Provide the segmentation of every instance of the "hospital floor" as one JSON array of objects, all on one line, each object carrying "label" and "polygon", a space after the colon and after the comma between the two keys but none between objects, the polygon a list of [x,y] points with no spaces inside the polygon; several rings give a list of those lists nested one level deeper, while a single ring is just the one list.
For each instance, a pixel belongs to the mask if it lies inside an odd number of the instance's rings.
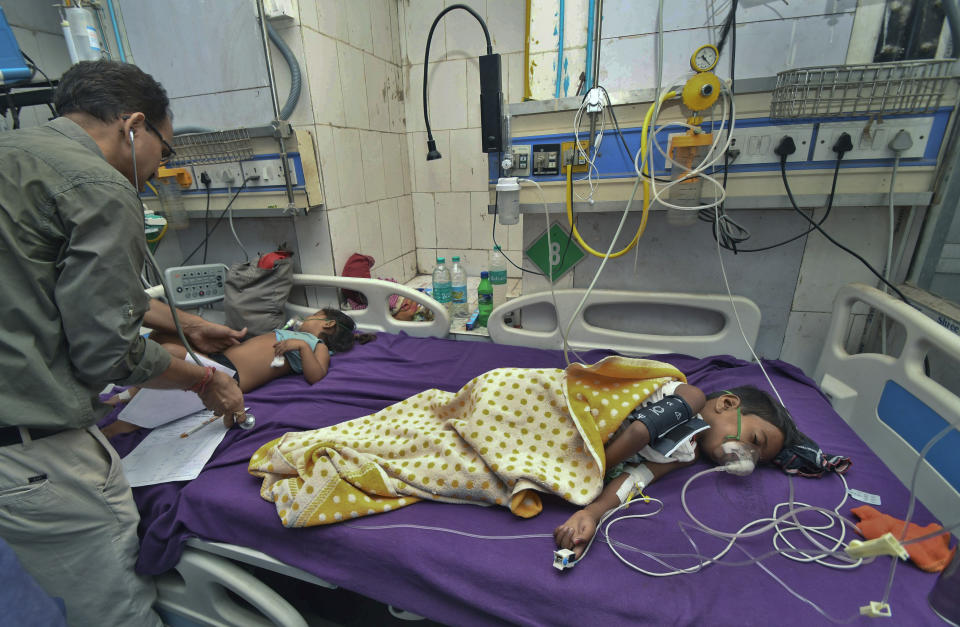
[{"label": "hospital floor", "polygon": [[[405,620],[392,616],[386,605],[345,589],[327,589],[286,576],[250,566],[245,566],[253,575],[279,593],[298,610],[310,627],[366,627],[372,625],[388,627],[442,627],[442,623],[438,623],[430,620]],[[199,624],[179,616],[166,614],[161,616],[168,627],[201,627]],[[231,595],[239,604],[244,605],[243,601]]]}]

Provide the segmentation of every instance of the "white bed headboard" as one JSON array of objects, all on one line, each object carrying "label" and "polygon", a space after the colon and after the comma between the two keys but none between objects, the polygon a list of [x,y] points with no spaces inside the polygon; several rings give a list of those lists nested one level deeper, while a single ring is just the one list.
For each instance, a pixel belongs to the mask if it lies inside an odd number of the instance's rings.
[{"label": "white bed headboard", "polygon": [[[345,311],[356,321],[358,329],[398,333],[402,330],[413,337],[445,337],[449,334],[450,320],[448,311],[434,300],[422,292],[401,284],[383,280],[308,274],[293,274],[294,286],[346,289],[357,291],[367,297],[368,305],[366,309]],[[393,293],[415,301],[425,306],[434,313],[434,320],[429,322],[400,321],[393,318],[389,310],[389,298]],[[286,307],[287,312],[292,315],[306,316],[315,312],[317,308],[287,302]],[[337,303],[331,301],[330,306],[339,307]]]},{"label": "white bed headboard", "polygon": [[[727,354],[750,360],[752,356],[741,333],[728,295],[709,295],[611,290],[592,290],[588,304],[578,314],[570,329],[567,343],[575,350],[596,348],[611,349],[625,354],[640,355],[677,352],[699,357],[722,354]],[[525,295],[511,300],[497,308],[490,315],[487,326],[490,336],[495,343],[553,349],[562,349],[561,331],[565,330],[585,291],[581,289],[555,290],[556,307],[550,292]],[[721,316],[723,322],[720,329],[708,335],[648,334],[599,327],[587,322],[583,316],[589,308],[599,305],[615,305],[676,308],[681,307]],[[563,328],[557,327],[549,331],[538,331],[514,328],[504,323],[504,315],[511,311],[541,304],[547,304],[557,315],[556,319]],[[745,334],[751,345],[756,342],[761,316],[759,308],[749,299],[736,295],[733,300]]]},{"label": "white bed headboard", "polygon": [[[960,338],[905,303],[872,287],[860,284],[850,284],[840,289],[836,298],[829,332],[813,377],[840,415],[905,485],[909,485],[920,451],[930,438],[949,424],[960,427],[960,397],[926,375],[924,362],[932,348],[960,362]],[[853,306],[861,301],[904,327],[906,336],[899,356],[869,353],[851,355],[845,347]],[[945,526],[960,520],[960,492],[926,459],[921,466],[917,480],[917,496]],[[911,409],[902,424],[892,426],[888,411],[893,393],[910,402]],[[949,443],[942,440],[930,450],[931,454]],[[904,431],[904,426],[913,428],[914,432]],[[956,460],[956,450],[949,455]],[[945,438],[956,437],[956,431]]]}]

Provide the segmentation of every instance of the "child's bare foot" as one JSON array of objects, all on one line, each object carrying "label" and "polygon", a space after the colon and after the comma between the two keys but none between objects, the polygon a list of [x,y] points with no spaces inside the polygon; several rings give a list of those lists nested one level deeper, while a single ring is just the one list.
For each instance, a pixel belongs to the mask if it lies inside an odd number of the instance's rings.
[{"label": "child's bare foot", "polygon": [[116,435],[133,432],[141,428],[141,427],[125,421],[117,420],[101,429],[102,434],[109,439]]},{"label": "child's bare foot", "polygon": [[573,550],[575,559],[579,559],[595,534],[597,526],[597,519],[585,508],[575,513],[563,524],[557,527],[554,532],[556,547]]}]

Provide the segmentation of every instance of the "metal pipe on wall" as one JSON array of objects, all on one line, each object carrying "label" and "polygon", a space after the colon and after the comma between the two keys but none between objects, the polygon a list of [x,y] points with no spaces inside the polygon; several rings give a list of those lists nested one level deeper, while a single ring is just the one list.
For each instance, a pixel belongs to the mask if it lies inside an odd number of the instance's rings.
[{"label": "metal pipe on wall", "polygon": [[[268,29],[267,18],[263,4],[263,0],[257,0],[257,7],[260,21],[262,40],[267,66],[269,87],[273,107],[274,119],[280,121],[280,107],[276,90]],[[280,150],[282,171],[283,170],[288,202],[287,211],[293,215],[296,211],[292,187],[291,177],[285,140],[282,133],[278,127],[278,143]]]},{"label": "metal pipe on wall", "polygon": [[[593,39],[592,60],[592,67],[593,71],[592,82],[586,89],[588,90],[597,87],[599,83],[599,61],[602,27],[602,22],[603,0],[595,0],[593,20],[593,32],[588,34],[588,42]],[[590,121],[590,134],[589,139],[591,147],[595,141],[597,122],[597,113],[589,113]]]},{"label": "metal pipe on wall", "polygon": [[558,50],[556,80],[555,93],[555,97],[560,99],[563,69],[562,71],[563,59],[564,29],[564,23],[565,5],[564,0],[559,0],[559,12],[558,35]]},{"label": "metal pipe on wall", "polygon": [[117,51],[119,54],[121,62],[126,62],[126,57],[123,44],[121,38],[113,2],[113,0],[106,0],[107,7],[116,43]]},{"label": "metal pipe on wall", "polygon": [[530,88],[530,60],[529,56],[530,50],[530,32],[531,10],[531,0],[526,0],[526,19],[525,28],[524,51],[523,63],[524,65],[524,84],[523,101],[527,101],[532,99]]}]

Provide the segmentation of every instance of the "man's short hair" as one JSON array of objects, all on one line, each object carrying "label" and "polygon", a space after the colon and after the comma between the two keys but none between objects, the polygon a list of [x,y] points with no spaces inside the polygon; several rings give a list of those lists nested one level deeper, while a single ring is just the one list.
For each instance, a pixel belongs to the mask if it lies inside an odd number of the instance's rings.
[{"label": "man's short hair", "polygon": [[157,125],[169,117],[169,100],[162,85],[135,65],[111,60],[78,62],[63,74],[55,93],[54,105],[59,115],[77,112],[86,113],[104,122],[112,122],[125,113],[143,112],[152,124]]}]

